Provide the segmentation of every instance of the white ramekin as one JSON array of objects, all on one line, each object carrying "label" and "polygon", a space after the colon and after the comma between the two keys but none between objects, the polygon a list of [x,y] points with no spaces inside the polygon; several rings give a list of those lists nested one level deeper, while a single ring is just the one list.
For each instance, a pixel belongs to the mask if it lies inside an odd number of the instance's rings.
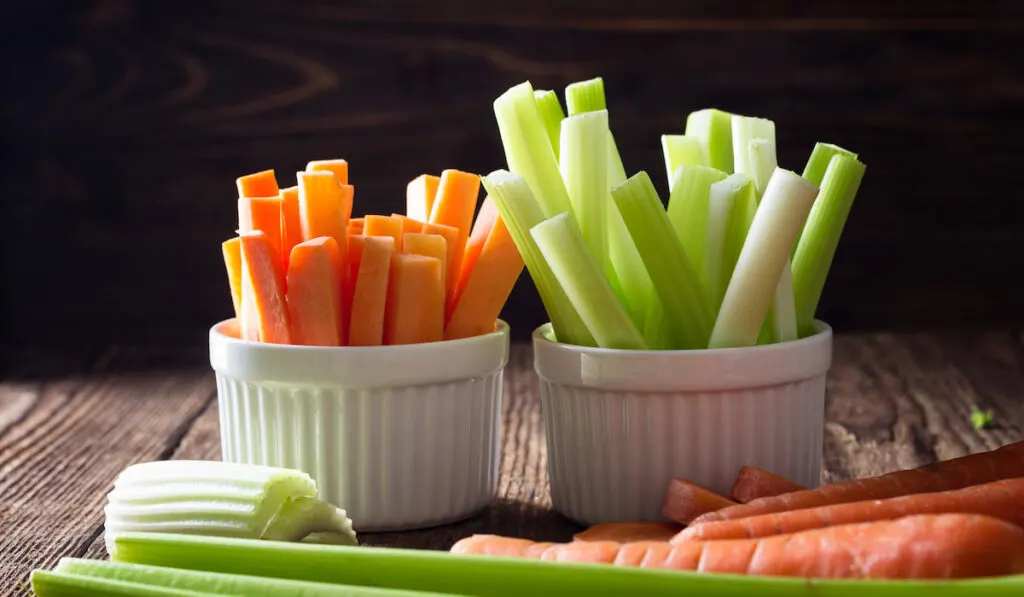
[{"label": "white ramekin", "polygon": [[226,320],[210,329],[210,362],[216,373],[222,449],[224,461],[287,467],[307,472],[317,481],[320,497],[346,510],[358,532],[424,528],[467,518],[490,504],[497,488],[503,367],[508,362],[509,327],[500,320],[494,333],[470,338],[424,344],[377,347],[317,347],[265,344],[239,340],[235,320]]},{"label": "white ramekin", "polygon": [[551,491],[555,509],[570,519],[586,525],[615,521],[664,520],[661,509],[671,478],[685,478],[727,495],[741,466],[760,467],[812,488],[820,484],[826,376],[831,363],[832,335],[830,326],[818,321],[816,335],[788,343],[743,348],[689,351],[635,351],[588,348],[552,342],[549,323],[533,332],[535,367],[540,379]]}]

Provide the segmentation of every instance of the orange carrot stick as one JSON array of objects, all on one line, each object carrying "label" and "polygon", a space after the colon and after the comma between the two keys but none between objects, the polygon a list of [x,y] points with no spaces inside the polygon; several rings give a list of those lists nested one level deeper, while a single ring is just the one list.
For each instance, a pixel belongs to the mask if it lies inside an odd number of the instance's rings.
[{"label": "orange carrot stick", "polygon": [[314,172],[321,171],[333,173],[339,185],[348,185],[348,164],[346,160],[340,159],[330,159],[328,160],[317,160],[308,162],[306,169],[307,172]]},{"label": "orange carrot stick", "polygon": [[957,513],[986,515],[1024,527],[1024,477],[997,481],[944,492],[916,494],[880,500],[847,503],[773,513],[737,519],[704,523],[690,527],[678,534],[672,541],[756,538],[839,525],[889,520],[911,515]]},{"label": "orange carrot stick", "polygon": [[282,252],[282,240],[283,198],[279,195],[272,197],[244,197],[238,199],[239,232],[263,231],[278,258],[284,263]]},{"label": "orange carrot stick", "polygon": [[451,553],[527,558],[560,562],[583,562],[716,573],[798,577],[804,578],[909,579],[946,579],[1003,576],[1024,572],[1024,529],[991,517],[969,514],[943,514],[905,517],[897,520],[838,526],[764,538],[714,541],[688,541],[675,544],[651,541],[628,543],[580,541],[562,544],[548,544],[484,535],[471,536],[458,542],[451,548]]},{"label": "orange carrot stick", "polygon": [[378,346],[382,344],[384,321],[390,271],[390,264],[394,250],[394,238],[385,236],[379,237],[369,237],[358,235],[352,237],[354,249],[350,264],[351,279],[355,281],[350,313],[350,325],[349,346]]},{"label": "orange carrot stick", "polygon": [[806,489],[807,488],[779,475],[755,467],[743,466],[740,470],[729,496],[738,503],[746,503],[758,498],[769,497]]},{"label": "orange carrot stick", "polygon": [[282,252],[286,266],[291,254],[292,248],[303,241],[299,201],[299,193],[298,186],[293,186],[281,190],[280,194],[282,199]]},{"label": "orange carrot stick", "polygon": [[[349,283],[344,266],[348,249],[348,216],[351,212],[353,196],[353,188],[348,185],[339,185],[333,173],[327,171],[297,172],[299,195],[299,213],[303,239],[308,240],[324,236],[333,238],[337,244],[342,268],[339,272],[339,278],[343,287]],[[339,338],[347,338],[347,318],[340,318]]]},{"label": "orange carrot stick", "polygon": [[443,338],[444,286],[441,276],[441,265],[439,259],[404,253],[395,253],[391,259],[384,319],[383,339],[384,345],[408,344],[438,341]]},{"label": "orange carrot stick", "polygon": [[434,234],[412,233],[405,233],[403,236],[403,252],[413,254],[436,258],[441,262],[441,274],[443,280],[445,276],[447,261],[447,242],[443,236]]},{"label": "orange carrot stick", "polygon": [[299,243],[292,249],[287,277],[286,303],[287,303],[292,343],[299,345],[324,346],[337,346],[341,344],[340,330],[344,328],[339,320],[343,317],[339,273],[342,269],[337,243],[332,237],[320,237]]},{"label": "orange carrot stick", "polygon": [[454,288],[459,275],[462,260],[476,208],[480,185],[480,179],[478,175],[455,170],[445,170],[441,175],[436,197],[430,213],[429,222],[454,227],[460,232],[455,242],[449,244],[449,252],[454,255],[446,279],[446,296],[449,300],[454,294]]},{"label": "orange carrot stick", "polygon": [[496,220],[500,217],[496,205],[487,195],[482,203],[473,225],[471,232],[468,238],[456,283],[448,304],[448,316],[453,311],[459,300],[482,252]]},{"label": "orange carrot stick", "polygon": [[348,233],[350,237],[356,235],[362,235],[364,228],[364,218],[354,218],[349,221],[348,228]]},{"label": "orange carrot stick", "polygon": [[455,339],[493,332],[498,317],[524,267],[524,262],[503,220],[499,216],[494,223],[485,245],[473,269],[462,295],[458,301],[445,328],[445,339]]},{"label": "orange carrot stick", "polygon": [[423,174],[408,183],[407,187],[406,210],[406,215],[411,218],[425,222],[429,219],[440,181],[440,177],[427,174]]},{"label": "orange carrot stick", "polygon": [[735,504],[735,502],[705,487],[687,480],[678,478],[672,480],[669,486],[662,511],[666,518],[684,524],[688,524],[694,519],[707,512],[711,512]]},{"label": "orange carrot stick", "polygon": [[919,493],[951,490],[1002,479],[1024,476],[1024,440],[992,451],[975,454],[907,470],[898,471],[881,476],[822,486],[818,488],[793,492],[772,497],[756,499],[746,504],[736,505],[703,515],[694,520],[693,524],[741,518],[763,514],[835,504],[888,498]]},{"label": "orange carrot stick", "polygon": [[424,222],[406,216],[401,214],[394,213],[390,216],[400,221],[403,239],[406,234],[413,233],[422,233],[423,231]]},{"label": "orange carrot stick", "polygon": [[427,234],[434,234],[443,236],[446,241],[447,257],[447,261],[445,269],[446,275],[445,279],[446,283],[445,303],[447,316],[447,306],[451,301],[452,295],[448,292],[447,281],[453,268],[458,266],[457,263],[461,263],[461,257],[455,254],[454,248],[458,244],[460,236],[460,230],[452,226],[430,223],[424,223],[422,233]]},{"label": "orange carrot stick", "polygon": [[270,343],[291,344],[287,307],[285,303],[283,266],[264,232],[258,230],[253,232],[244,232],[240,234],[240,244],[242,257],[243,277],[248,279],[251,286],[260,341]]},{"label": "orange carrot stick", "polygon": [[612,522],[592,526],[581,532],[574,535],[574,541],[613,541],[619,543],[627,543],[641,541],[668,541],[677,535],[682,528],[680,524],[656,522]]},{"label": "orange carrot stick", "polygon": [[266,170],[236,178],[236,185],[239,197],[271,197],[279,194],[279,187],[273,170]]},{"label": "orange carrot stick", "polygon": [[400,220],[388,216],[374,215],[367,215],[364,219],[363,234],[366,236],[388,236],[394,239],[396,251],[402,251],[402,224]]},{"label": "orange carrot stick", "polygon": [[222,252],[228,277],[232,301],[236,319],[241,320],[241,313],[242,309],[241,302],[242,282],[241,284],[242,273],[240,239],[236,237],[222,242]]},{"label": "orange carrot stick", "polygon": [[[353,302],[358,273],[366,237],[360,234],[351,234],[351,226],[348,240],[349,244],[344,266],[345,270],[345,279],[350,282],[342,285],[342,312],[351,325]],[[341,338],[342,344],[349,344],[349,337]],[[351,336],[351,326],[347,332]]]}]

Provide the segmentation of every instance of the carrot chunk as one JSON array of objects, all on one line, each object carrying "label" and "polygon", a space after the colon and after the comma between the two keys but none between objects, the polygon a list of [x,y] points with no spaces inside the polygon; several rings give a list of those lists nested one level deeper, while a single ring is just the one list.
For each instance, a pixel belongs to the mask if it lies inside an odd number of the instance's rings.
[{"label": "carrot chunk", "polygon": [[316,172],[320,171],[332,173],[339,185],[348,185],[348,164],[346,160],[340,159],[330,159],[328,160],[316,160],[308,162],[306,169],[307,172]]},{"label": "carrot chunk", "polygon": [[673,538],[683,528],[679,524],[660,522],[617,522],[605,523],[592,526],[581,532],[574,535],[574,541],[613,541],[619,543],[627,543],[639,541],[667,541]]},{"label": "carrot chunk", "polygon": [[684,524],[688,524],[700,515],[736,504],[737,503],[707,488],[687,480],[678,478],[672,480],[668,489],[662,512],[666,518]]},{"label": "carrot chunk", "polygon": [[390,272],[390,264],[394,250],[394,240],[391,236],[370,237],[359,235],[352,237],[354,249],[350,258],[349,269],[351,277],[354,281],[350,314],[349,346],[377,346],[383,343],[383,330]]},{"label": "carrot chunk", "polygon": [[341,344],[340,332],[343,327],[340,321],[343,317],[339,273],[342,268],[336,241],[330,237],[320,237],[298,244],[292,249],[287,277],[287,287],[286,298],[292,343],[299,345],[324,346],[337,346]]},{"label": "carrot chunk", "polygon": [[496,205],[488,196],[484,200],[477,215],[470,234],[468,238],[456,283],[449,301],[447,317],[449,317],[457,304],[472,273],[494,225],[499,215]]},{"label": "carrot chunk", "polygon": [[758,498],[775,496],[807,488],[786,478],[755,467],[743,466],[740,470],[729,496],[738,503],[746,503]]},{"label": "carrot chunk", "polygon": [[281,190],[282,206],[282,252],[286,266],[291,254],[292,248],[303,241],[299,202],[299,193],[298,186],[293,186]]},{"label": "carrot chunk", "polygon": [[222,252],[228,277],[230,291],[236,319],[241,320],[241,313],[242,309],[241,302],[242,282],[241,284],[242,273],[240,239],[236,237],[222,242]]},{"label": "carrot chunk", "polygon": [[269,197],[278,195],[279,189],[275,174],[273,170],[266,170],[236,178],[236,184],[239,197]]},{"label": "carrot chunk", "polygon": [[444,284],[441,275],[441,265],[439,259],[404,253],[395,253],[391,260],[384,319],[383,342],[387,345],[423,343],[441,340],[443,335],[444,300]]},{"label": "carrot chunk", "polygon": [[260,231],[264,232],[274,251],[283,264],[282,243],[283,198],[278,195],[273,197],[244,197],[238,199],[239,231],[244,232]]},{"label": "carrot chunk", "polygon": [[395,243],[395,251],[402,251],[402,222],[395,218],[387,216],[375,215],[367,215],[364,219],[363,235],[368,236],[387,236],[393,238]]},{"label": "carrot chunk", "polygon": [[442,279],[445,279],[445,275],[447,263],[447,242],[443,236],[435,234],[411,233],[405,233],[403,236],[403,252],[413,254],[439,259],[441,263],[441,271]]},{"label": "carrot chunk", "polygon": [[406,210],[406,216],[421,221],[428,221],[440,181],[440,177],[427,174],[423,174],[408,183],[407,187]]},{"label": "carrot chunk", "polygon": [[457,281],[477,202],[480,186],[480,176],[456,170],[445,170],[441,175],[436,197],[430,212],[429,222],[454,227],[460,232],[454,243],[449,243],[449,252],[454,255],[447,273],[446,282],[446,298],[454,297],[454,288]]},{"label": "carrot chunk", "polygon": [[251,287],[260,342],[291,344],[288,316],[284,293],[284,274],[281,262],[264,232],[258,231],[240,233],[240,242],[242,257],[243,277],[247,278]]}]

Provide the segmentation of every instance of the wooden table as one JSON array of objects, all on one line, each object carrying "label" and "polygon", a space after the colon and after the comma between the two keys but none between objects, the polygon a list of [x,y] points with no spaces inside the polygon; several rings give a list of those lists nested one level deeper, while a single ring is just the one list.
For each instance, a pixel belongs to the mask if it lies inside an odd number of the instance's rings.
[{"label": "wooden table", "polygon": [[[0,580],[0,595],[21,594],[18,584],[34,567],[51,566],[61,556],[102,557],[103,504],[112,480],[127,464],[156,459],[218,459],[220,454],[215,383],[203,352],[164,354],[154,350],[113,349],[101,353],[86,364],[47,355],[3,354],[18,362],[14,373],[0,384]],[[848,335],[836,339],[834,364],[829,377],[823,482],[876,474],[989,449],[1024,438],[1024,344],[1019,332],[990,332]],[[463,523],[417,532],[363,535],[365,544],[446,550],[456,539],[475,532],[491,532],[550,540],[567,540],[577,529],[551,510],[546,474],[546,458],[536,377],[533,373],[529,346],[515,346],[506,375],[500,488],[491,509]],[[981,430],[973,428],[970,415],[974,407],[994,410],[994,426]]]}]

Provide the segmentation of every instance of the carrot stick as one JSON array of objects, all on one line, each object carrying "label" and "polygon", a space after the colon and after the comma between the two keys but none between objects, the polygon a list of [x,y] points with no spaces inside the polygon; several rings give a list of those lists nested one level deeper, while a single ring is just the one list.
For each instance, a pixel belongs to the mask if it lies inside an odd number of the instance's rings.
[{"label": "carrot stick", "polygon": [[299,193],[298,186],[293,186],[281,190],[280,194],[282,199],[282,253],[286,267],[291,254],[292,248],[303,241],[299,203]]},{"label": "carrot stick", "polygon": [[273,170],[266,170],[236,178],[236,185],[238,192],[238,196],[247,198],[258,197],[271,197],[279,194],[279,187]]},{"label": "carrot stick", "polygon": [[476,535],[457,542],[451,549],[451,553],[527,558],[559,562],[582,562],[715,573],[820,578],[895,579],[946,579],[1003,576],[1024,572],[1024,529],[992,517],[970,514],[915,515],[896,520],[838,526],[764,538],[714,541],[688,541],[675,544],[650,541],[628,543],[579,541],[562,544],[546,544],[486,535]]},{"label": "carrot stick", "polygon": [[445,282],[446,297],[453,297],[455,285],[459,274],[465,248],[473,221],[480,187],[480,176],[456,170],[444,170],[441,175],[436,197],[431,209],[429,223],[451,226],[458,230],[459,234],[455,242],[449,244],[449,251],[454,256],[450,263]]},{"label": "carrot stick", "polygon": [[409,344],[438,341],[442,339],[444,308],[444,285],[441,276],[441,265],[439,259],[404,253],[395,253],[391,259],[384,319],[383,340],[384,345]]},{"label": "carrot stick", "polygon": [[240,239],[236,237],[222,242],[222,252],[228,277],[232,301],[236,319],[241,320],[241,313],[242,309],[241,302],[242,282],[241,284],[242,273]]},{"label": "carrot stick", "polygon": [[411,218],[401,214],[394,213],[390,216],[400,221],[401,225],[401,232],[403,239],[406,234],[413,233],[422,233],[425,222]]},{"label": "carrot stick", "polygon": [[732,520],[710,522],[692,526],[678,534],[672,541],[755,538],[847,524],[889,520],[911,515],[957,513],[986,515],[1024,527],[1024,477],[997,481],[950,491],[909,495],[886,499],[847,503],[767,514]]},{"label": "carrot stick", "polygon": [[740,470],[729,496],[735,501],[741,503],[746,503],[758,498],[769,497],[806,489],[807,488],[786,478],[755,467],[743,466]]},{"label": "carrot stick", "polygon": [[[338,185],[334,173],[327,171],[297,172],[299,195],[299,214],[303,240],[310,240],[324,236],[333,238],[337,244],[342,267],[338,275],[343,287],[351,284],[345,273],[344,266],[348,249],[348,219],[352,209],[353,187],[346,185]],[[339,322],[339,338],[347,338],[347,318],[342,317]]]},{"label": "carrot stick", "polygon": [[396,251],[402,251],[402,224],[400,220],[388,216],[374,215],[367,215],[364,219],[363,235],[368,236],[388,236],[394,239]]},{"label": "carrot stick", "polygon": [[455,248],[459,241],[460,233],[459,229],[452,226],[432,223],[424,223],[422,233],[427,234],[435,234],[443,236],[446,240],[447,256],[447,261],[445,269],[446,275],[445,279],[446,283],[445,303],[447,311],[447,306],[450,302],[451,296],[448,291],[447,283],[448,277],[453,268],[457,267],[456,262],[460,260],[460,256],[455,254],[454,246]]},{"label": "carrot stick", "polygon": [[251,286],[260,341],[270,343],[291,344],[288,316],[284,293],[284,274],[282,264],[269,240],[264,232],[258,231],[240,233],[240,244],[242,257],[243,277],[248,279]]},{"label": "carrot stick", "polygon": [[447,242],[443,236],[434,234],[410,233],[403,234],[403,252],[413,254],[436,258],[441,262],[441,274],[443,280],[445,276],[447,261]]},{"label": "carrot stick", "polygon": [[641,541],[667,541],[677,535],[682,528],[679,524],[658,522],[613,522],[595,525],[573,536],[575,541],[612,541],[620,543],[625,543]]},{"label": "carrot stick", "polygon": [[317,160],[308,162],[306,168],[306,172],[312,172],[323,171],[332,173],[340,185],[348,185],[348,164],[346,160],[340,159],[331,159],[329,160]]},{"label": "carrot stick", "polygon": [[474,269],[494,225],[499,216],[496,204],[487,196],[482,203],[468,238],[456,283],[448,304],[448,317],[454,311]]},{"label": "carrot stick", "polygon": [[428,221],[440,181],[440,177],[427,174],[423,174],[408,183],[407,187],[406,210],[406,215],[411,218],[422,221]]},{"label": "carrot stick", "polygon": [[356,346],[380,346],[383,341],[383,329],[390,271],[390,264],[394,251],[394,240],[390,237],[367,237],[359,235],[353,245],[358,247],[358,265],[353,269],[354,291],[352,300],[349,345]]},{"label": "carrot stick", "polygon": [[288,311],[292,343],[299,345],[324,346],[339,346],[341,342],[340,330],[344,328],[339,320],[343,317],[339,273],[342,269],[337,243],[332,237],[320,237],[297,244],[292,250],[287,275],[286,300]]},{"label": "carrot stick", "polygon": [[[348,252],[345,258],[345,278],[350,283],[342,285],[342,315],[351,323],[347,334],[352,335],[351,327],[353,303],[359,268],[362,257],[365,241],[365,237],[360,234],[352,234],[350,229]],[[350,337],[341,338],[342,344],[350,344]],[[384,268],[385,273],[388,268]]]},{"label": "carrot stick", "polygon": [[350,220],[348,226],[348,233],[350,237],[354,235],[362,235],[364,228],[364,218],[354,218]]},{"label": "carrot stick", "polygon": [[242,232],[263,231],[278,258],[284,263],[282,252],[283,242],[282,238],[283,198],[279,195],[272,197],[244,197],[238,199],[238,209],[239,219],[238,230]]},{"label": "carrot stick", "polygon": [[485,245],[475,265],[464,290],[445,328],[445,339],[455,339],[493,332],[498,317],[524,267],[524,262],[503,220],[499,216],[494,223]]},{"label": "carrot stick", "polygon": [[672,480],[669,486],[662,511],[666,518],[684,524],[688,524],[694,519],[707,512],[711,512],[735,504],[735,502],[707,488],[687,480],[678,478]]},{"label": "carrot stick", "polygon": [[805,490],[754,500],[749,503],[733,506],[705,514],[694,520],[692,524],[741,518],[763,514],[835,504],[888,498],[919,493],[951,490],[1002,479],[1024,476],[1024,440],[992,451],[980,453],[875,477],[822,486],[818,488]]}]

